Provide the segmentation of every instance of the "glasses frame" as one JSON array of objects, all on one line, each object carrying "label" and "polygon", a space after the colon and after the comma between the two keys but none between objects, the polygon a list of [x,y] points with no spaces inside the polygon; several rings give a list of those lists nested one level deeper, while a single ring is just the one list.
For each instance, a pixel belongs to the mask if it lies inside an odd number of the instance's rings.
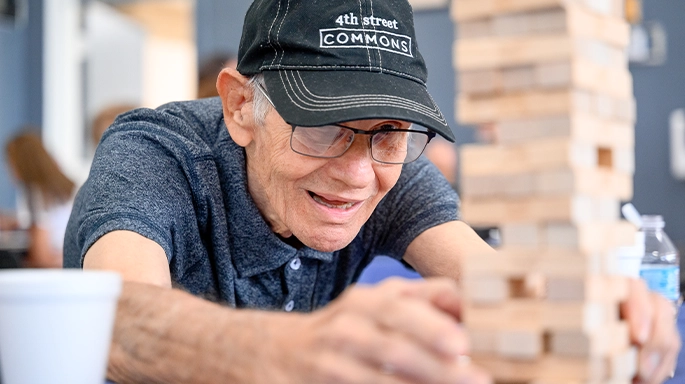
[{"label": "glasses frame", "polygon": [[[405,129],[381,129],[368,131],[345,126],[340,124],[333,123],[322,126],[311,126],[313,127],[302,126],[286,122],[291,126],[290,147],[294,152],[304,156],[315,158],[324,158],[328,159],[341,157],[347,152],[354,142],[356,135],[369,135],[368,145],[371,157],[374,161],[385,164],[390,164],[394,165],[407,164],[417,160],[425,150],[428,144],[437,134],[432,131],[428,131]],[[293,148],[293,139],[296,129],[319,128],[327,126],[334,126],[352,131],[353,135],[351,140],[343,152],[335,156],[319,156],[300,152]],[[387,132],[403,132],[423,134],[427,136],[426,143],[416,158],[410,161],[404,162],[394,162],[382,161],[375,158],[372,144],[373,138],[376,134],[384,133]],[[276,111],[276,107],[268,95],[262,84],[255,82],[256,86],[271,105]]]}]

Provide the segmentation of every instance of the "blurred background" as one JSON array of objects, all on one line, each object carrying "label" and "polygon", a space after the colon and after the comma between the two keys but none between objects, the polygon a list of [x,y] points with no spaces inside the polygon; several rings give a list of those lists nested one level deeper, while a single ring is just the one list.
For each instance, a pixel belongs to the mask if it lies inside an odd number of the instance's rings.
[{"label": "blurred background", "polygon": [[[166,102],[212,95],[213,81],[222,65],[234,65],[242,27],[242,20],[251,0],[0,0],[0,144],[4,150],[13,137],[28,130],[38,135],[65,175],[78,186],[85,180],[96,144],[101,132],[118,113],[138,106],[155,107]],[[636,0],[626,0],[626,16],[633,25],[633,40],[630,47],[631,69],[637,103],[635,189],[633,203],[644,214],[660,214],[664,216],[667,231],[683,255],[685,248],[685,133],[685,114],[676,112],[685,105],[685,26],[681,19],[685,12],[683,0],[663,0],[641,3]],[[448,0],[415,0],[414,4],[417,39],[429,71],[428,88],[454,129],[459,145],[484,139],[472,129],[455,123],[455,91],[458,87],[452,65],[452,46],[456,29],[449,17]],[[10,215],[16,212],[21,188],[5,156],[0,159],[0,210]]]}]

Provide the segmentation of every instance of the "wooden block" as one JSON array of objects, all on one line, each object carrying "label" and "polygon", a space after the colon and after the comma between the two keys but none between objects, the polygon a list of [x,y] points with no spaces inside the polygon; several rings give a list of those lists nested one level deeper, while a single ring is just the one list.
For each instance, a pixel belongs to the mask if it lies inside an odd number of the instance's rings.
[{"label": "wooden block", "polygon": [[579,278],[587,276],[614,274],[618,271],[618,263],[616,254],[608,252],[595,252],[584,254],[560,254],[553,251],[547,250],[545,254],[549,256],[538,259],[534,269],[549,277],[574,277]]},{"label": "wooden block", "polygon": [[464,198],[462,202],[462,217],[464,221],[474,226],[495,226],[506,223],[534,222],[545,222],[564,221],[576,224],[598,221],[610,221],[619,219],[619,200],[614,198],[579,196],[541,196],[543,197],[524,198],[503,200],[498,198],[490,198],[476,199]]},{"label": "wooden block", "polygon": [[625,18],[625,4],[624,0],[582,0],[580,3],[584,5],[593,11],[600,14],[620,18]]},{"label": "wooden block", "polygon": [[605,42],[617,47],[623,48],[627,47],[630,41],[630,27],[624,18],[608,17],[593,12],[586,7],[578,6],[566,6],[567,18],[567,30],[573,36],[595,39]]},{"label": "wooden block", "polygon": [[563,33],[567,31],[568,25],[567,11],[562,8],[551,8],[529,13],[530,32],[534,34],[548,34]]},{"label": "wooden block", "polygon": [[544,243],[544,234],[540,225],[536,223],[516,223],[501,225],[499,228],[503,245],[510,247],[521,247],[540,248]]},{"label": "wooden block", "polygon": [[496,345],[497,354],[503,357],[518,360],[534,360],[540,357],[544,351],[544,346],[543,333],[541,329],[530,328],[526,329],[513,329],[501,330],[497,332]]},{"label": "wooden block", "polygon": [[544,88],[560,88],[572,86],[574,80],[572,67],[571,63],[567,61],[560,62],[542,63],[536,66],[535,67],[535,82],[536,86]]},{"label": "wooden block", "polygon": [[592,196],[599,196],[616,197],[624,201],[628,201],[632,198],[633,192],[633,174],[626,172],[619,172],[611,169],[595,168],[582,168],[578,167],[573,169],[563,169],[539,172],[535,176],[533,191],[537,195],[574,194],[580,194]]},{"label": "wooden block", "polygon": [[607,379],[600,382],[596,380],[581,380],[583,381],[574,380],[570,382],[568,379],[555,379],[536,379],[526,384],[601,384],[633,384],[633,379]]},{"label": "wooden block", "polygon": [[606,326],[594,333],[588,333],[577,330],[562,330],[551,332],[549,338],[549,344],[550,352],[556,355],[568,357],[576,357],[580,358],[602,356],[614,356],[630,348],[630,337],[628,324],[625,322],[618,322]]},{"label": "wooden block", "polygon": [[495,36],[518,36],[530,34],[529,21],[529,14],[525,13],[517,13],[515,14],[508,14],[498,15],[492,18],[493,34]]},{"label": "wooden block", "polygon": [[539,172],[561,168],[589,168],[596,167],[598,162],[596,147],[582,142],[576,142],[563,138],[551,138],[525,142],[520,144],[506,146],[498,145],[461,145],[460,150],[460,161],[462,165],[461,172],[462,177],[477,176],[512,175]]},{"label": "wooden block", "polygon": [[581,359],[577,358],[566,358],[549,355],[533,361],[514,360],[495,356],[473,356],[473,362],[483,368],[490,373],[496,382],[511,383],[527,383],[536,380],[564,380],[558,382],[566,384],[573,384],[587,380],[596,383],[602,382],[609,374],[610,369],[608,360],[604,358]]},{"label": "wooden block", "polygon": [[462,265],[463,276],[482,274],[500,275],[509,278],[524,278],[533,274],[541,274],[545,276],[560,277],[573,277],[577,278],[587,276],[616,274],[618,269],[618,257],[615,252],[584,252],[568,249],[557,249],[514,246],[504,243],[497,251],[490,254],[464,255],[464,261]]},{"label": "wooden block", "polygon": [[566,60],[578,54],[586,54],[597,55],[587,48],[577,51],[580,47],[576,47],[572,38],[564,35],[557,36],[511,37],[500,37],[456,40],[454,46],[454,66],[459,70],[470,70],[499,68],[522,65],[529,65],[540,62],[556,62]]},{"label": "wooden block", "polygon": [[466,39],[488,37],[493,35],[493,27],[491,19],[482,19],[480,20],[474,20],[461,22],[456,24],[457,30],[457,39]]},{"label": "wooden block", "polygon": [[630,40],[630,27],[623,17],[609,17],[599,14],[584,6],[569,2],[563,7],[548,8],[529,12],[503,13],[489,15],[485,18],[457,23],[457,25],[465,24],[465,34],[460,34],[458,38],[509,37],[543,35],[566,35],[600,41],[621,48],[627,47]]},{"label": "wooden block", "polygon": [[464,307],[462,322],[468,328],[499,330],[516,329],[542,329],[543,319],[544,304],[541,300],[527,299],[516,299],[506,301],[497,305],[485,306],[472,305],[467,303]]},{"label": "wooden block", "polygon": [[564,195],[579,194],[593,196],[615,197],[624,201],[631,200],[633,191],[633,177],[631,173],[617,172],[609,169],[597,168],[561,168],[563,169],[520,174],[500,174],[477,176],[462,176],[460,182],[462,198],[489,198],[493,197],[508,198],[515,198],[535,196]]},{"label": "wooden block", "polygon": [[462,264],[462,271],[465,276],[481,274],[495,274],[510,277],[523,277],[531,272],[530,268],[538,263],[538,259],[544,256],[539,251],[527,249],[519,250],[510,249],[509,251],[505,252],[500,251],[489,254],[484,254],[464,255],[464,261]]},{"label": "wooden block", "polygon": [[577,330],[590,333],[597,331],[608,324],[612,324],[619,321],[619,308],[618,303],[590,302],[591,301],[581,302],[548,301],[541,305],[540,313],[540,323],[544,329],[552,331],[563,330]]},{"label": "wooden block", "polygon": [[510,297],[510,293],[508,279],[499,275],[493,274],[469,274],[462,279],[462,285],[464,289],[464,296],[466,300],[474,304],[479,304],[486,305],[500,303],[506,300]]},{"label": "wooden block", "polygon": [[556,0],[524,0],[518,1],[484,0],[453,0],[451,8],[451,16],[453,20],[458,21],[470,20],[490,17],[494,15],[531,11],[541,9],[556,7],[562,5],[564,1]]},{"label": "wooden block", "polygon": [[536,90],[523,93],[496,95],[486,97],[474,98],[461,94],[457,98],[456,112],[459,122],[466,124],[480,124],[503,120],[509,120],[560,115],[579,111],[571,91],[563,90]]},{"label": "wooden block", "polygon": [[535,183],[536,175],[532,173],[525,174],[482,176],[462,176],[460,182],[461,192],[461,196],[476,197],[488,197],[501,196],[518,197],[535,194]]},{"label": "wooden block", "polygon": [[522,66],[520,67],[516,67],[506,68],[502,70],[502,87],[504,92],[511,92],[531,89],[535,83],[535,70],[533,66]]},{"label": "wooden block", "polygon": [[470,97],[465,94],[460,95],[457,100],[456,110],[459,121],[465,124],[480,124],[496,121],[539,118],[563,115],[580,114],[593,116],[600,119],[612,120],[617,122],[634,123],[634,99],[624,100],[616,99],[603,95],[598,96],[582,90],[545,90],[537,89],[527,92],[503,94],[486,97]]},{"label": "wooden block", "polygon": [[527,12],[567,6],[570,4],[581,4],[593,12],[602,15],[617,18],[624,18],[622,2],[615,0],[518,0],[514,1],[506,0],[453,0],[451,8],[451,16],[453,20],[458,21],[470,20],[490,17],[496,15],[523,12]]},{"label": "wooden block", "polygon": [[568,61],[544,63],[494,69],[459,71],[459,91],[462,96],[474,96],[531,90],[537,89],[550,91],[556,89],[576,89],[608,96],[624,102],[616,103],[611,99],[605,99],[597,98],[593,101],[590,94],[586,95],[584,101],[588,104],[587,109],[601,116],[613,117],[618,116],[623,119],[631,120],[630,111],[633,96],[632,77],[626,65],[619,67],[604,67],[590,61],[581,58]]},{"label": "wooden block", "polygon": [[604,42],[561,34],[561,35],[510,36],[472,39],[457,39],[454,44],[454,67],[459,70],[472,70],[501,68],[568,61],[575,59],[583,59],[608,68],[627,68],[627,57],[622,47],[616,47]]},{"label": "wooden block", "polygon": [[634,174],[635,168],[635,154],[633,148],[620,148],[612,150],[611,155],[612,168],[624,173]]},{"label": "wooden block", "polygon": [[[535,86],[549,89],[570,87],[607,95],[619,99],[629,99],[633,97],[632,76],[626,67],[604,67],[590,61],[581,59],[576,59],[571,61],[538,64],[535,68]],[[610,110],[609,115],[618,114],[623,112]]]},{"label": "wooden block", "polygon": [[612,148],[634,148],[634,129],[632,124],[601,119],[587,114],[574,113],[564,115],[535,118],[528,118],[513,120],[500,120],[494,125],[498,138],[498,143],[503,145],[512,144],[543,138],[565,137],[576,142],[582,142]]},{"label": "wooden block", "polygon": [[623,352],[612,356],[609,361],[610,369],[610,377],[614,379],[632,379],[637,374],[638,360],[638,351],[636,347],[631,347]]},{"label": "wooden block", "polygon": [[596,251],[609,251],[621,246],[629,246],[633,244],[635,236],[636,230],[632,224],[626,221],[588,223],[581,225],[573,225],[569,223],[550,223],[545,225],[542,230],[543,237],[542,244],[551,248],[561,248],[588,253]]},{"label": "wooden block", "polygon": [[469,338],[472,355],[493,355],[497,353],[497,332],[491,329],[469,328],[467,331]]},{"label": "wooden block", "polygon": [[613,324],[619,321],[618,303],[584,302],[564,302],[544,301],[533,299],[513,299],[494,305],[479,305],[468,303],[464,306],[463,322],[466,327],[471,328],[500,330],[521,329],[544,329],[552,331],[565,330],[577,330],[589,333],[596,331],[609,324]]},{"label": "wooden block", "polygon": [[459,79],[459,93],[465,94],[476,95],[490,94],[499,92],[502,88],[502,78],[500,70],[490,69],[487,70],[463,71],[459,71],[458,75]]},{"label": "wooden block", "polygon": [[547,277],[546,286],[547,290],[546,292],[547,300],[552,301],[591,301],[603,303],[616,303],[627,298],[628,294],[628,282],[626,278],[622,276],[589,276],[572,278],[564,277]]}]

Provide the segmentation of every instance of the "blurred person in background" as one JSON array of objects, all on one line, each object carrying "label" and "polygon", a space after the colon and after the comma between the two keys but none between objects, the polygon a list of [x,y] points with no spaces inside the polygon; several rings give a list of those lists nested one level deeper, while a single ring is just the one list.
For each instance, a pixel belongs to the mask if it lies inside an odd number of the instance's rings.
[{"label": "blurred person in background", "polygon": [[138,106],[133,104],[124,103],[120,104],[113,104],[101,110],[95,117],[92,124],[91,137],[93,145],[93,148],[96,148],[105,130],[113,123],[117,116],[125,112],[138,108]]},{"label": "blurred person in background", "polygon": [[439,138],[431,141],[430,145],[426,147],[424,154],[439,170],[454,189],[458,191],[457,175],[458,157],[457,150],[454,144],[451,143],[443,139]]},{"label": "blurred person in background", "polygon": [[222,69],[227,68],[236,68],[237,62],[237,56],[232,53],[229,52],[225,53],[217,53],[202,61],[198,73],[198,86],[197,99],[219,96],[216,86],[216,81],[218,76]]},{"label": "blurred person in background", "polygon": [[[75,191],[75,184],[62,171],[43,145],[40,137],[36,133],[24,131],[10,139],[6,146],[7,163],[20,191],[20,197],[18,207],[19,225],[28,229],[29,235],[29,246],[24,266],[38,268],[56,268],[62,266],[62,245]],[[21,212],[27,212],[28,220],[21,220]]]}]

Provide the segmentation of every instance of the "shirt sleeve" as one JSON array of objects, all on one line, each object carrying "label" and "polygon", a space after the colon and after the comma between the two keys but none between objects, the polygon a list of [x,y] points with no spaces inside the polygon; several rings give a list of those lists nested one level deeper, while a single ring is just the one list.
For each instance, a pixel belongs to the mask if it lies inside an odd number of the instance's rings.
[{"label": "shirt sleeve", "polygon": [[164,250],[170,261],[174,252],[174,234],[181,231],[180,221],[194,218],[194,207],[190,183],[193,178],[192,157],[177,138],[167,133],[154,123],[139,121],[120,124],[109,129],[98,147],[88,179],[76,197],[65,240],[64,250],[66,267],[82,267],[83,257],[92,244],[105,234],[117,230],[127,230],[135,232],[158,243]]},{"label": "shirt sleeve", "polygon": [[432,163],[422,156],[420,159],[412,163],[406,164],[396,185],[381,202],[367,224],[367,230],[372,233],[374,253],[378,255],[386,255],[396,259],[401,260],[411,242],[424,231],[435,226],[451,221],[458,220],[459,199],[456,192]]}]

